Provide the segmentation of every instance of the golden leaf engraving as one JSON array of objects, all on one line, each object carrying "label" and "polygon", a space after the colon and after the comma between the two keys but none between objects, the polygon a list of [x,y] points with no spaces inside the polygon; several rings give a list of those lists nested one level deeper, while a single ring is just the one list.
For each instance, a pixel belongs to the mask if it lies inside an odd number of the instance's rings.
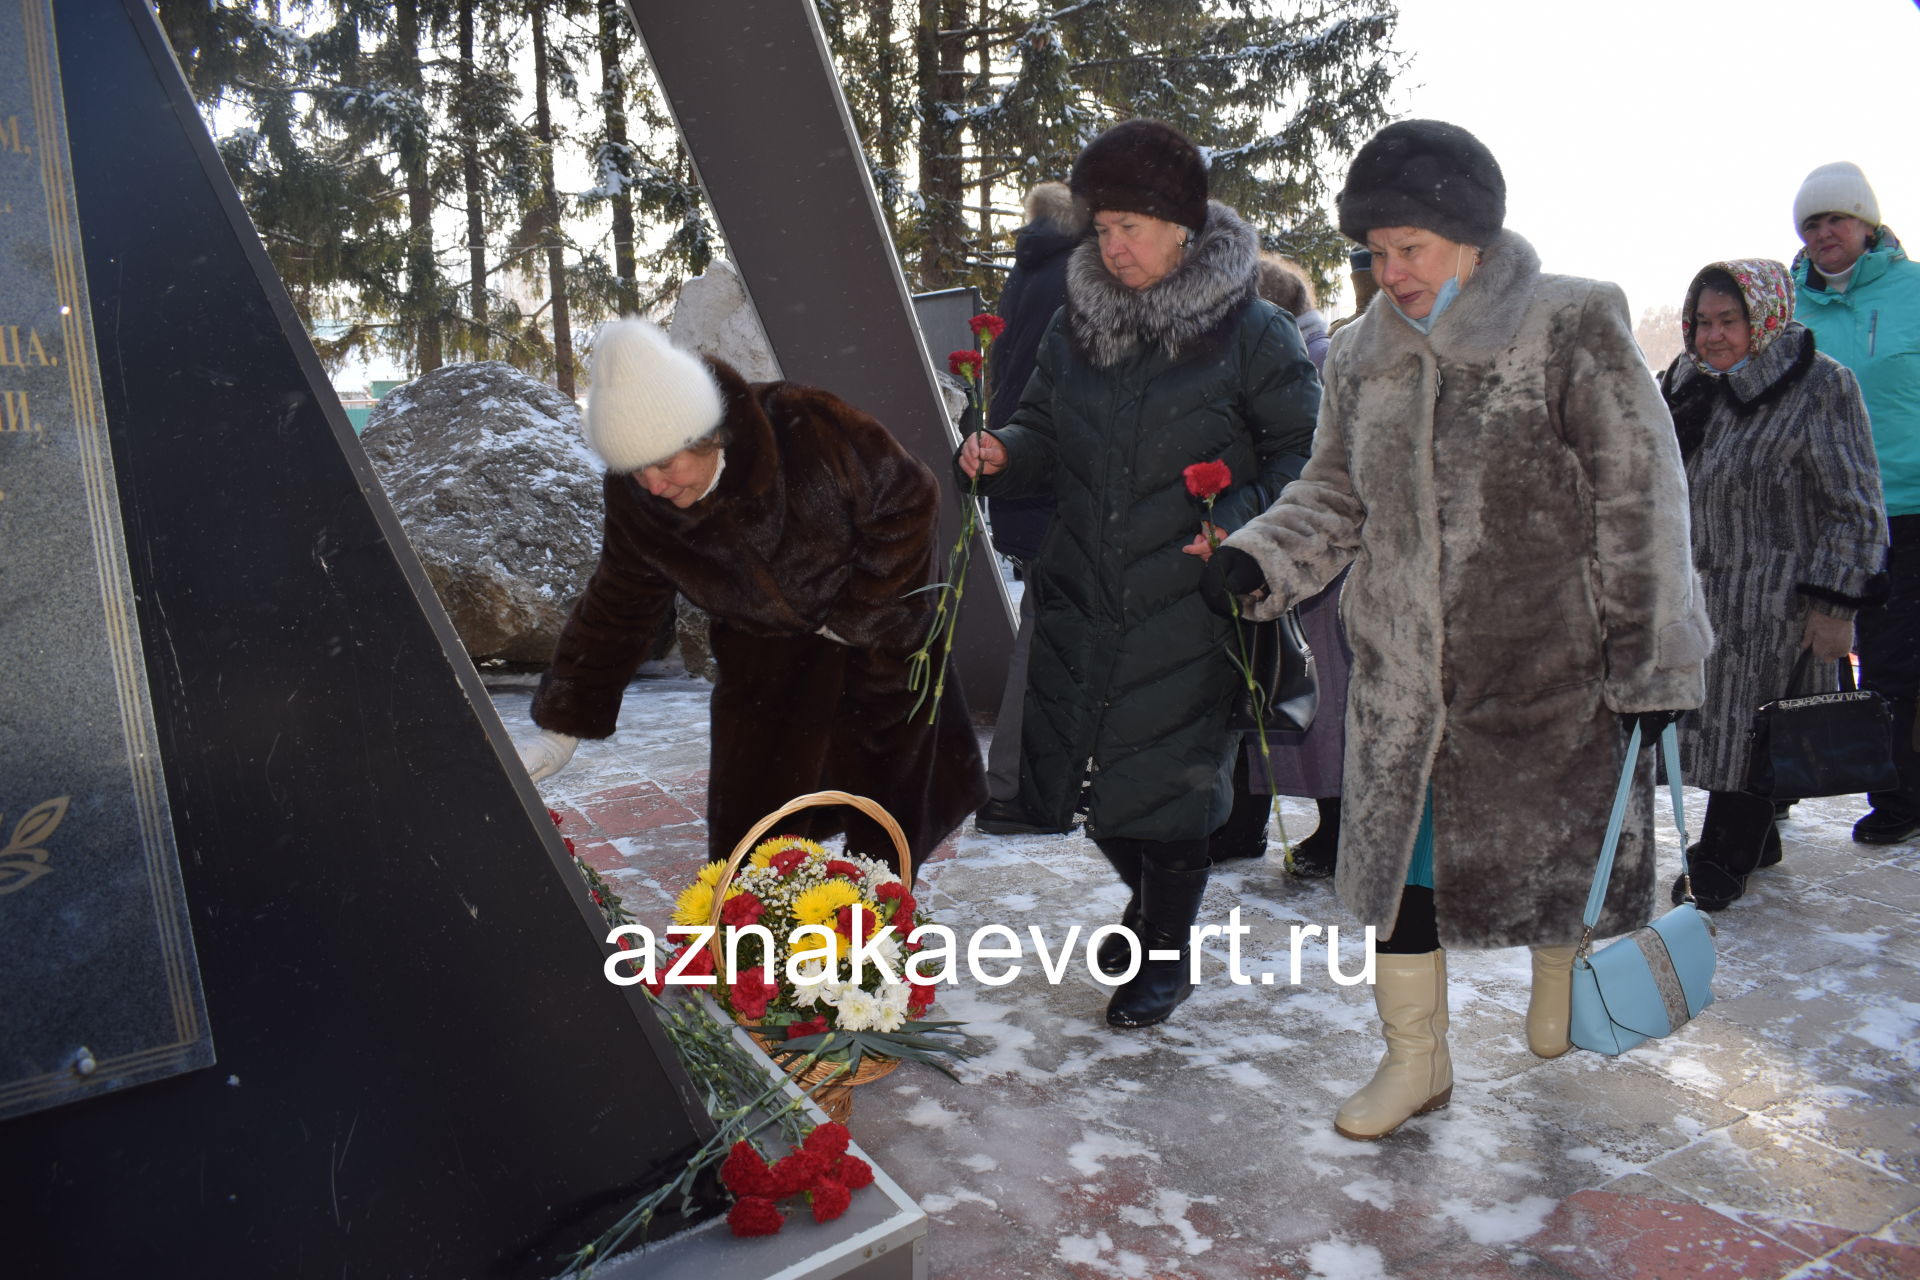
[{"label": "golden leaf engraving", "polygon": [[34,806],[19,820],[7,845],[0,848],[0,856],[31,848],[44,842],[63,819],[71,797],[61,796]]},{"label": "golden leaf engraving", "polygon": [[44,863],[49,854],[42,849],[0,856],[0,896],[4,896],[22,888],[50,870]]},{"label": "golden leaf engraving", "polygon": [[47,864],[50,854],[47,849],[34,847],[43,844],[53,833],[65,816],[70,800],[70,796],[61,796],[34,806],[16,823],[8,843],[0,849],[0,896],[16,892],[52,869]]}]

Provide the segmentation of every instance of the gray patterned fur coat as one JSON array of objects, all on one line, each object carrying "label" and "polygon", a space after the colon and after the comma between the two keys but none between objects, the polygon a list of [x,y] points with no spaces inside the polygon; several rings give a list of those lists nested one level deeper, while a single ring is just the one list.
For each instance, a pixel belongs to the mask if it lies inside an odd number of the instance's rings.
[{"label": "gray patterned fur coat", "polygon": [[[1690,786],[1736,792],[1744,783],[1753,711],[1761,703],[1786,696],[1809,607],[1844,618],[1869,601],[1885,551],[1887,530],[1868,416],[1852,372],[1816,351],[1812,333],[1794,321],[1742,368],[1726,375],[1705,374],[1686,353],[1678,357],[1662,381],[1687,455],[1695,559],[1718,644],[1706,667],[1706,701],[1681,727],[1683,773]],[[1796,696],[1834,689],[1837,675],[1831,665],[1791,691]]]},{"label": "gray patterned fur coat", "polygon": [[[1574,943],[1626,745],[1617,713],[1698,706],[1711,636],[1691,563],[1685,482],[1669,416],[1633,339],[1624,297],[1615,285],[1543,274],[1528,242],[1507,230],[1483,248],[1482,264],[1429,337],[1408,324],[1384,295],[1333,339],[1311,462],[1274,505],[1228,539],[1260,562],[1272,592],[1252,609],[1261,618],[1317,591],[1351,563],[1341,600],[1352,652],[1337,893],[1361,921],[1389,932],[1396,916],[1430,782],[1436,817],[1434,880],[1439,936],[1446,947]],[[1651,753],[1645,752],[1599,931],[1602,936],[1642,925],[1652,913]]]}]

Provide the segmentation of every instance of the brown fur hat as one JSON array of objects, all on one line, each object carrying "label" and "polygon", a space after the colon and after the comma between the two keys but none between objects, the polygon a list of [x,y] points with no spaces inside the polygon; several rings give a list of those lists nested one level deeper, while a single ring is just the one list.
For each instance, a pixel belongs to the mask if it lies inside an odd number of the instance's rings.
[{"label": "brown fur hat", "polygon": [[1086,146],[1074,164],[1069,185],[1076,200],[1090,215],[1104,210],[1144,213],[1198,232],[1204,226],[1207,213],[1208,187],[1206,164],[1197,146],[1177,129],[1157,121],[1136,118],[1110,128]]}]

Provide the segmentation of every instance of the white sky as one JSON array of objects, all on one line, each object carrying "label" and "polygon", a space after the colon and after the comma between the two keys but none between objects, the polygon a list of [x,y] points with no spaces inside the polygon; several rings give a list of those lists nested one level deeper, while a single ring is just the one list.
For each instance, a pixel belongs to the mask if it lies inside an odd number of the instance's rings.
[{"label": "white sky", "polygon": [[1501,165],[1508,187],[1508,225],[1533,243],[1547,271],[1612,280],[1623,287],[1636,317],[1650,305],[1679,305],[1694,273],[1709,261],[1752,255],[1788,261],[1799,245],[1791,214],[1793,197],[1809,170],[1837,159],[1859,163],[1876,192],[1883,219],[1914,253],[1920,248],[1920,11],[1915,0],[1607,0],[1397,0],[1401,16],[1395,46],[1413,57],[1393,96],[1395,114],[1443,119],[1467,128],[1488,145]]}]

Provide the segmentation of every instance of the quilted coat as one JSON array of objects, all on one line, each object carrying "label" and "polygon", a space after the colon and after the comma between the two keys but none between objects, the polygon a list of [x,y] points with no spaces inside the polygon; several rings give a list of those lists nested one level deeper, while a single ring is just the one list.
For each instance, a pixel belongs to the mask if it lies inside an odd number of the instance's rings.
[{"label": "quilted coat", "polygon": [[1217,499],[1210,519],[1231,531],[1278,496],[1287,455],[1307,452],[1319,398],[1319,382],[1292,320],[1254,294],[1257,241],[1249,226],[1216,201],[1193,247],[1172,273],[1144,290],[1124,287],[1106,270],[1092,241],[1076,249],[1068,267],[1067,303],[1042,341],[1037,367],[1008,426],[996,434],[1010,455],[1006,469],[981,483],[991,496],[1052,493],[1057,512],[1027,579],[1037,605],[1023,724],[1022,806],[1050,824],[1069,825],[1085,779],[1092,786],[1087,835],[1163,841],[1202,839],[1224,822],[1231,806],[1230,770],[1237,737],[1226,724],[1238,676],[1226,649],[1230,632],[1197,595],[1203,561],[1181,550],[1199,533],[1205,509],[1187,490],[1182,471],[1192,463],[1225,460],[1235,483]]},{"label": "quilted coat", "polygon": [[[1314,451],[1301,479],[1229,541],[1261,563],[1271,594],[1252,605],[1259,618],[1317,591],[1350,564],[1340,603],[1352,652],[1337,893],[1362,922],[1391,931],[1431,783],[1436,835],[1433,874],[1440,941],[1449,947],[1574,943],[1626,745],[1618,713],[1698,706],[1711,636],[1690,561],[1686,484],[1667,411],[1634,342],[1624,297],[1614,285],[1541,273],[1532,246],[1509,230],[1484,245],[1481,265],[1427,336],[1405,321],[1384,294],[1333,339]],[[1645,923],[1652,907],[1651,753],[1645,753],[1599,931],[1613,934]]]},{"label": "quilted coat", "polygon": [[[679,592],[710,614],[717,675],[712,699],[708,822],[711,853],[722,858],[759,818],[802,792],[834,788],[875,799],[901,823],[917,863],[986,798],[984,775],[964,699],[951,678],[934,727],[913,716],[906,661],[929,625],[930,595],[910,593],[929,579],[938,495],[935,480],[878,422],[829,393],[784,382],[747,384],[728,365],[709,361],[725,401],[725,465],[714,494],[683,510],[649,494],[628,474],[607,475],[605,530],[600,562],[564,628],[530,710],[539,727],[584,738],[605,738],[614,731],[622,695]],[[892,845],[871,821],[855,814],[816,809],[781,825],[781,834],[820,835],[844,825],[855,850],[892,862]]]}]

